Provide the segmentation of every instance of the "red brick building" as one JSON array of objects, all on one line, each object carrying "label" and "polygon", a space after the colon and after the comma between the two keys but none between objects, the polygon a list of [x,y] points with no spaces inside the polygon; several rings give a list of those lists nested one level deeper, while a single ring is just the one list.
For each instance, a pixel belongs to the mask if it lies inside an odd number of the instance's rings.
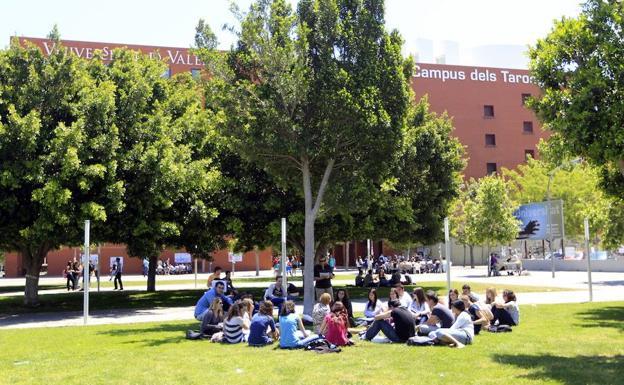
[{"label": "red brick building", "polygon": [[[536,145],[544,135],[534,114],[524,106],[525,98],[539,93],[539,88],[532,83],[528,71],[524,70],[427,64],[416,64],[412,86],[417,98],[428,95],[431,110],[440,113],[446,112],[453,120],[455,129],[454,134],[466,148],[467,164],[464,174],[466,178],[479,178],[490,173],[500,171],[502,167],[512,168],[525,161],[527,155],[538,156]],[[80,57],[92,59],[96,50],[100,50],[104,61],[111,61],[113,48],[124,47],[164,60],[169,66],[169,70],[162,75],[167,76],[186,71],[198,77],[204,64],[186,48],[147,46],[63,40],[63,47]],[[124,257],[125,273],[140,273],[142,264],[138,258],[128,258],[124,245],[103,245],[99,251],[103,272],[112,257]],[[66,248],[49,254],[47,261],[49,275],[60,275],[66,262],[80,256],[79,248]],[[23,276],[21,257],[11,252],[6,259],[6,272],[8,277]],[[20,42],[25,45],[27,40],[36,45],[45,53],[50,53],[55,44],[47,39],[21,37]],[[366,256],[366,241],[350,242],[349,251],[351,266],[358,255]],[[243,261],[236,265],[237,270],[255,270],[255,256],[252,252],[244,254]],[[215,251],[214,265],[229,266],[226,250]],[[263,250],[260,256],[260,269],[271,268],[271,250]],[[344,265],[343,247],[339,246],[335,251],[338,266]],[[161,254],[161,259],[173,262],[175,250],[167,250]],[[382,242],[374,242],[374,252],[377,256],[383,247]],[[208,271],[208,263],[201,263],[199,271]]]}]

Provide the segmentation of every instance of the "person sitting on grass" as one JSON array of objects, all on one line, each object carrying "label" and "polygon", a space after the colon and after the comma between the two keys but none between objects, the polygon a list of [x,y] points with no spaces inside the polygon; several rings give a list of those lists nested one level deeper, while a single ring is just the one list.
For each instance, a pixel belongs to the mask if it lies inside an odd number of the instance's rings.
[{"label": "person sitting on grass", "polygon": [[462,287],[462,294],[470,297],[470,301],[473,303],[478,303],[480,299],[479,300],[479,296],[471,292],[471,288],[470,285],[466,284],[465,283]]},{"label": "person sitting on grass", "polygon": [[360,268],[358,268],[358,274],[355,278],[355,286],[358,287],[364,287],[364,277],[363,270]]},{"label": "person sitting on grass", "polygon": [[410,295],[406,292],[405,291],[404,287],[401,283],[397,283],[394,287],[397,293],[398,298],[401,303],[401,306],[407,308],[411,305],[412,299]]},{"label": "person sitting on grass", "polygon": [[356,325],[361,326],[369,325],[374,321],[374,317],[382,312],[384,308],[382,302],[378,300],[377,290],[375,288],[371,288],[367,294],[368,300],[366,303],[364,310],[364,317],[361,317],[356,320]]},{"label": "person sitting on grass", "polygon": [[355,324],[355,320],[353,314],[352,304],[349,298],[349,296],[347,290],[343,288],[337,290],[334,297],[336,302],[339,301],[343,304],[347,312],[350,325],[354,325]]},{"label": "person sitting on grass", "polygon": [[324,336],[327,341],[337,346],[345,346],[351,344],[347,335],[350,324],[349,321],[346,307],[340,301],[336,301],[333,305],[330,313],[326,315],[320,328],[320,334]]},{"label": "person sitting on grass", "polygon": [[445,344],[451,347],[462,348],[471,343],[474,337],[474,328],[472,320],[469,313],[465,311],[465,304],[460,300],[456,300],[451,305],[451,310],[456,318],[450,328],[441,328],[434,331],[429,334],[429,337],[433,339],[436,343]]},{"label": "person sitting on grass", "polygon": [[309,335],[305,328],[301,319],[295,312],[295,303],[292,301],[286,301],[283,305],[279,317],[280,337],[280,347],[289,349],[296,348],[301,348],[313,341],[320,338],[318,335],[314,334]]},{"label": "person sitting on grass", "polygon": [[494,303],[491,310],[493,315],[492,324],[515,326],[519,325],[519,308],[516,302],[516,296],[512,290],[503,290],[503,302],[499,301]]},{"label": "person sitting on grass", "polygon": [[408,308],[412,313],[415,319],[417,326],[426,322],[428,318],[430,313],[430,309],[428,304],[426,300],[424,290],[420,287],[416,287],[413,291],[412,295],[413,299],[409,307]]},{"label": "person sitting on grass", "polygon": [[387,278],[384,268],[380,268],[379,270],[378,279],[378,285],[381,287],[388,287],[390,286],[390,282]]},{"label": "person sitting on grass", "polygon": [[454,321],[453,313],[445,306],[439,303],[439,300],[437,295],[433,290],[428,290],[425,296],[428,305],[431,310],[431,314],[426,322],[418,326],[418,334],[427,336],[431,332],[441,328],[450,328]]},{"label": "person sitting on grass", "polygon": [[468,295],[464,295],[460,295],[460,299],[464,304],[466,310],[470,315],[473,322],[475,335],[479,334],[483,327],[488,327],[493,316],[491,312],[487,306],[482,307],[478,303],[474,303]]},{"label": "person sitting on grass", "polygon": [[319,299],[319,302],[315,304],[312,313],[313,327],[314,333],[320,333],[320,329],[323,321],[325,319],[326,315],[330,313],[331,309],[330,305],[331,301],[331,296],[327,293],[323,293]]},{"label": "person sitting on grass", "polygon": [[223,326],[223,342],[234,344],[246,341],[249,330],[250,323],[244,317],[247,305],[241,302],[239,302],[232,305],[229,310]]},{"label": "person sitting on grass", "polygon": [[374,279],[372,269],[370,269],[366,272],[368,273],[365,275],[363,283],[364,287],[375,287],[379,286],[374,282]]},{"label": "person sitting on grass", "polygon": [[215,333],[220,332],[223,330],[224,313],[223,308],[223,302],[221,298],[215,298],[212,302],[208,310],[203,314],[201,322],[200,331],[203,334],[207,336],[211,336]]},{"label": "person sitting on grass", "polygon": [[221,278],[221,276],[222,268],[218,266],[216,268],[215,266],[213,273],[209,275],[208,279],[207,280],[207,287],[210,288],[212,287],[212,282],[215,280],[220,280]]},{"label": "person sitting on grass", "polygon": [[296,297],[289,297],[287,291],[283,284],[283,276],[279,275],[275,277],[275,282],[270,284],[266,291],[264,296],[266,300],[270,300],[275,306],[278,306],[278,310],[281,309],[282,304],[287,300],[292,300]]},{"label": "person sitting on grass", "polygon": [[449,309],[451,309],[452,305],[453,302],[459,299],[459,293],[457,289],[450,289],[448,295],[448,302],[447,304]]},{"label": "person sitting on grass", "polygon": [[273,317],[273,303],[270,301],[263,301],[260,306],[259,312],[255,315],[253,317],[251,321],[248,342],[250,346],[264,346],[272,343],[279,338],[279,332],[277,331]]},{"label": "person sitting on grass", "polygon": [[[377,336],[377,335],[381,330],[389,340],[393,342],[405,342],[411,337],[415,336],[415,327],[413,317],[407,308],[401,307],[401,303],[397,300],[390,300],[388,303],[388,310],[377,315],[373,323],[364,334],[364,339],[370,341]],[[386,321],[391,317],[395,325],[392,325]]]},{"label": "person sitting on grass", "polygon": [[213,288],[206,291],[203,295],[198,301],[195,308],[194,314],[195,318],[201,322],[204,316],[208,310],[213,301],[217,298],[221,298],[224,311],[227,311],[232,303],[231,298],[224,295],[224,290],[225,290],[223,282],[217,282]]},{"label": "person sitting on grass", "polygon": [[401,283],[401,276],[402,278],[400,271],[397,269],[395,269],[391,276],[390,280],[389,282],[390,286],[396,287],[396,285]]}]

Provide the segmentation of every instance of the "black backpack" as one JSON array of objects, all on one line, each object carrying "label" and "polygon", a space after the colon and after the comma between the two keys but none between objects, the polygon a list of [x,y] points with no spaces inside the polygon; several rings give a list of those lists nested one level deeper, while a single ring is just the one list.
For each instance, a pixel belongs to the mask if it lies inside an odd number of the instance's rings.
[{"label": "black backpack", "polygon": [[331,344],[330,342],[325,339],[321,338],[321,339],[314,340],[307,344],[304,348],[308,351],[313,351],[320,354],[329,353],[337,353],[341,352],[341,349],[335,345]]}]

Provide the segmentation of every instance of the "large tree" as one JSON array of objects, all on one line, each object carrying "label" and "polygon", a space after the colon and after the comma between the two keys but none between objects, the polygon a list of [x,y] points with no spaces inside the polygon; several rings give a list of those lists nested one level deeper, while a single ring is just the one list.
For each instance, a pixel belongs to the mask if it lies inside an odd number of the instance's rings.
[{"label": "large tree", "polygon": [[50,37],[56,40],[56,47],[47,57],[34,45],[21,46],[17,39],[12,40],[10,48],[0,52],[0,249],[20,252],[26,273],[24,304],[35,306],[38,302],[38,284],[41,266],[48,252],[63,245],[77,245],[81,243],[84,219],[91,219],[93,240],[101,240],[105,230],[104,223],[110,215],[119,212],[123,206],[124,185],[117,180],[118,163],[116,157],[120,142],[117,129],[113,124],[115,108],[114,85],[109,81],[98,81],[91,76],[87,68],[87,63],[62,49],[58,40],[58,33],[54,32]]},{"label": "large tree", "polygon": [[623,82],[624,76],[624,2],[613,0],[588,0],[583,5],[581,14],[575,18],[563,18],[555,23],[550,33],[544,38],[539,40],[530,50],[530,68],[535,81],[543,89],[543,95],[532,100],[530,104],[547,129],[552,130],[560,141],[561,149],[573,156],[579,155],[601,168],[604,185],[608,191],[621,198],[624,185],[624,92]]},{"label": "large tree", "polygon": [[412,65],[401,56],[401,39],[397,32],[387,33],[384,23],[383,1],[309,0],[299,2],[296,14],[285,0],[261,0],[254,3],[242,19],[237,43],[227,59],[228,67],[224,70],[213,71],[214,100],[228,117],[223,131],[247,157],[260,164],[283,185],[295,188],[303,198],[305,246],[305,286],[304,309],[309,314],[313,304],[313,273],[316,219],[322,211],[357,204],[358,198],[368,194],[368,185],[380,182],[387,176],[394,153],[400,149],[410,100],[409,81]]},{"label": "large tree", "polygon": [[92,72],[100,81],[114,84],[115,109],[111,126],[118,130],[120,143],[118,176],[124,185],[124,210],[110,219],[110,238],[126,244],[129,255],[149,259],[147,290],[154,291],[157,258],[165,246],[183,246],[196,257],[208,257],[214,248],[223,244],[223,233],[210,224],[220,214],[213,203],[220,186],[220,174],[212,159],[216,152],[215,136],[212,112],[202,109],[201,91],[188,73],[169,79],[162,76],[167,66],[163,62],[123,49],[115,51],[112,61],[106,65],[99,61],[91,62]]}]

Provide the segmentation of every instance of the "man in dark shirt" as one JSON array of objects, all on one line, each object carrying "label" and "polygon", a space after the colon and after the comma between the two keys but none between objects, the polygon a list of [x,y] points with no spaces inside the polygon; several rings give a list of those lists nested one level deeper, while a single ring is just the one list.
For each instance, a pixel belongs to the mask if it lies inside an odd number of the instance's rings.
[{"label": "man in dark shirt", "polygon": [[[410,311],[402,307],[398,300],[392,300],[388,302],[389,310],[386,311],[375,316],[375,320],[371,326],[367,330],[364,338],[370,341],[381,331],[393,342],[405,342],[411,337],[415,336],[415,324],[414,319]],[[385,320],[389,318],[393,318],[394,326]]]},{"label": "man in dark shirt", "polygon": [[440,304],[437,295],[434,291],[428,290],[425,296],[428,304],[431,310],[431,314],[426,323],[418,326],[418,334],[423,335],[427,335],[431,332],[441,328],[450,328],[454,321],[454,316],[448,307]]},{"label": "man in dark shirt", "polygon": [[331,280],[334,277],[333,270],[329,265],[326,257],[322,256],[319,260],[319,264],[314,266],[314,273],[315,289],[316,299],[318,300],[323,293],[328,293],[333,300],[333,290]]}]

